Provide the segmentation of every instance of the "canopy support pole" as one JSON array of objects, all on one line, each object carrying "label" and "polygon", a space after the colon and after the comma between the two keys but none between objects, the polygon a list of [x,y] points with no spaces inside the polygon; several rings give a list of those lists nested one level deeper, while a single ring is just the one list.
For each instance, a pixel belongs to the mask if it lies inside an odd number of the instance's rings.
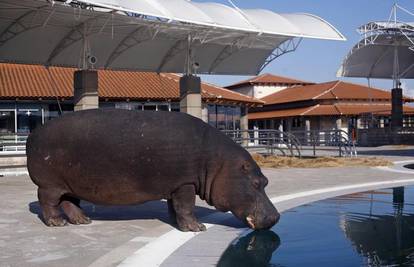
[{"label": "canopy support pole", "polygon": [[403,127],[403,93],[401,87],[400,78],[399,61],[398,48],[395,44],[394,51],[393,75],[394,83],[394,89],[392,89],[392,106],[391,123],[391,127],[393,130],[397,130]]},{"label": "canopy support pole", "polygon": [[82,69],[75,71],[74,76],[74,111],[86,110],[91,109],[99,109],[98,79],[98,72],[90,68],[90,64],[92,67],[95,62],[95,59],[90,55],[88,38],[87,33],[87,26],[85,22],[84,26],[83,37],[82,66]]},{"label": "canopy support pole", "polygon": [[201,78],[193,74],[197,67],[197,63],[193,62],[191,46],[192,38],[189,34],[188,39],[187,56],[185,66],[186,73],[180,79],[180,111],[201,119],[202,119],[202,107],[201,84]]}]

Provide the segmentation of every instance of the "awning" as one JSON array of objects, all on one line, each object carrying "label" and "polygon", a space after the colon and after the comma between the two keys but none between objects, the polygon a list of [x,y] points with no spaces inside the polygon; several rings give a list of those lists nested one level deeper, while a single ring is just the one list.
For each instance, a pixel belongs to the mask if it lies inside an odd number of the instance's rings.
[{"label": "awning", "polygon": [[404,79],[410,79],[414,78],[414,23],[409,23],[399,21],[397,12],[401,11],[413,17],[413,13],[395,3],[392,9],[391,15],[388,21],[380,21],[368,23],[358,28],[359,33],[363,36],[362,40],[354,46],[345,59],[338,72],[338,76],[351,77],[379,78],[382,79],[393,79],[396,86],[399,86],[399,80]]},{"label": "awning", "polygon": [[[396,64],[398,64],[398,74],[399,79],[410,79],[414,78],[414,51],[413,49],[414,45],[404,36],[400,36],[396,38],[385,35],[378,35],[373,43],[366,39],[365,39],[358,43],[351,51],[344,61],[338,73],[338,76],[351,77],[377,78],[384,79],[394,79],[394,64],[396,57],[397,59]],[[412,27],[413,31],[414,33],[414,27]]]},{"label": "awning", "polygon": [[331,40],[346,40],[337,30],[321,18],[307,14],[279,14],[262,9],[246,10],[215,3],[200,3],[184,0],[87,0],[57,1],[35,0],[0,0],[0,61],[5,62],[82,68],[85,55],[98,59],[92,66],[98,69],[111,69],[183,73],[188,52],[188,46],[191,45],[192,61],[198,64],[197,74],[211,74],[256,75],[268,64],[279,56],[295,50],[299,43],[298,38],[313,38]]}]

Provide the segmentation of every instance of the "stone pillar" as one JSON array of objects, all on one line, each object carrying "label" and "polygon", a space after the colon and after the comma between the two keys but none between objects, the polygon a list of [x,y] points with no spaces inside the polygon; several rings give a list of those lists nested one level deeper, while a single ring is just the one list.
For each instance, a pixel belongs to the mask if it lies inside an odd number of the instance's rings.
[{"label": "stone pillar", "polygon": [[341,130],[342,128],[342,119],[340,118],[339,117],[336,121],[336,128],[337,130]]},{"label": "stone pillar", "polygon": [[306,140],[308,145],[310,144],[311,140],[311,122],[309,118],[308,117],[305,121],[305,131],[307,132],[306,135]]},{"label": "stone pillar", "polygon": [[180,111],[201,119],[202,119],[202,109],[201,86],[201,79],[193,75],[185,75],[180,78],[180,99],[181,97],[180,106]]},{"label": "stone pillar", "polygon": [[209,118],[207,117],[209,116],[208,109],[207,105],[203,105],[202,112],[202,120],[206,123],[208,123]]},{"label": "stone pillar", "polygon": [[99,108],[98,82],[98,72],[94,70],[79,70],[74,72],[74,110],[77,111],[91,109],[95,109]]},{"label": "stone pillar", "polygon": [[243,141],[242,144],[244,146],[248,146],[249,144],[249,139],[250,137],[248,132],[247,131],[249,130],[248,119],[248,108],[246,105],[245,107],[241,107],[240,127],[240,130],[243,131],[242,134]]},{"label": "stone pillar", "polygon": [[391,128],[394,129],[402,128],[403,126],[403,93],[401,88],[394,88],[396,89],[392,89],[392,107],[391,124]]}]

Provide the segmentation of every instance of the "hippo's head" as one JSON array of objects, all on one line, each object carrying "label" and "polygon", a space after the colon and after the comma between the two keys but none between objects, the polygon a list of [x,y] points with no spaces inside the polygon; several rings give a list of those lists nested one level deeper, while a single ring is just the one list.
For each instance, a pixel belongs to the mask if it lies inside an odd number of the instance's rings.
[{"label": "hippo's head", "polygon": [[211,194],[212,203],[219,211],[230,211],[239,219],[247,224],[251,228],[255,230],[266,229],[270,228],[279,221],[280,215],[267,196],[264,189],[268,183],[268,179],[264,176],[259,167],[249,154],[245,152],[242,158],[238,157],[225,161],[219,173],[215,178]]}]

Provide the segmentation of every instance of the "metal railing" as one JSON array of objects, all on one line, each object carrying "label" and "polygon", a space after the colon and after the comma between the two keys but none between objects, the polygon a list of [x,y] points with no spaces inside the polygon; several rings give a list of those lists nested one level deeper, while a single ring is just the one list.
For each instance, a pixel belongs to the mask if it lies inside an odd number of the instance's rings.
[{"label": "metal railing", "polygon": [[[255,149],[264,149],[268,153],[274,155],[279,151],[284,156],[296,156],[300,157],[305,155],[305,150],[312,150],[312,156],[318,156],[316,151],[325,156],[335,154],[337,153],[339,157],[344,157],[357,156],[357,151],[355,145],[347,132],[341,130],[319,131],[300,131],[284,132],[277,130],[237,130],[231,131],[227,130],[223,132],[237,143],[248,150]],[[325,153],[321,153],[322,149]]]},{"label": "metal railing", "polygon": [[27,134],[0,134],[0,152],[5,152],[3,153],[10,152],[24,152],[26,149],[26,143],[28,136]]},{"label": "metal railing", "polygon": [[[338,156],[341,157],[345,156],[346,157],[357,156],[357,152],[356,148],[355,143],[346,131],[340,130],[329,130],[325,131],[294,131],[290,132],[301,142],[303,149],[311,149],[313,152],[313,156],[317,156],[317,150],[335,150],[338,152]],[[324,149],[321,148],[324,147]]]},{"label": "metal railing", "polygon": [[301,157],[301,144],[295,135],[288,132],[284,132],[277,130],[226,130],[221,132],[223,132],[237,143],[243,147],[247,149],[265,149],[268,153],[273,155],[277,153],[277,151],[281,152],[283,156],[292,156]]}]

